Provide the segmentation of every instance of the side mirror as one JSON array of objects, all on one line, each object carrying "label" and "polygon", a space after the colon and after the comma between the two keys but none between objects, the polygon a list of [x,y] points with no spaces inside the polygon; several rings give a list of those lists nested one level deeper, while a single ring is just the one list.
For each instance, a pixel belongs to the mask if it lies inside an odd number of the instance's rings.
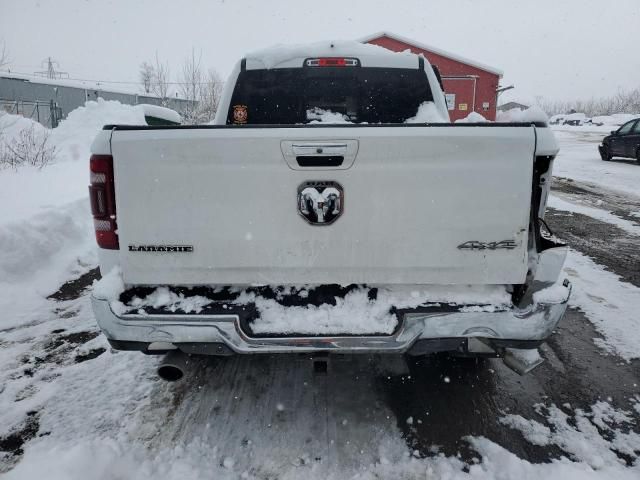
[{"label": "side mirror", "polygon": [[610,135],[617,135],[617,130],[609,132],[612,134]]}]

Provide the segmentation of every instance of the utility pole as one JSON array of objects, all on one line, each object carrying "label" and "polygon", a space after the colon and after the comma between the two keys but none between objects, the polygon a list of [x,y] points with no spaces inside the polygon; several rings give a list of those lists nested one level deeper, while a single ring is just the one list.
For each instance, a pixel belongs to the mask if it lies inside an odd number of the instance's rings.
[{"label": "utility pole", "polygon": [[59,63],[50,56],[42,62],[41,61],[41,65],[46,69],[42,71],[35,72],[35,74],[44,76],[50,79],[58,79],[69,76],[67,72],[57,70],[59,67]]}]

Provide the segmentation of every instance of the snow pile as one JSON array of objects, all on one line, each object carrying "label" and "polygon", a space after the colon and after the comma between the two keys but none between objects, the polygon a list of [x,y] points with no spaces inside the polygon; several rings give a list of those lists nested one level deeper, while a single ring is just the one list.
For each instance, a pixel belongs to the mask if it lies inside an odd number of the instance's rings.
[{"label": "snow pile", "polygon": [[[144,107],[140,105],[134,106],[123,104],[117,101],[106,101],[100,98],[96,101],[87,101],[85,105],[70,112],[66,119],[60,122],[59,126],[51,131],[51,139],[57,146],[60,152],[59,161],[88,161],[90,154],[90,146],[94,138],[104,125],[115,124],[138,125],[146,125]],[[83,167],[88,167],[83,162]]]},{"label": "snow pile", "polygon": [[427,101],[422,103],[419,107],[417,112],[415,116],[407,119],[404,123],[449,123],[449,119],[442,116],[442,115],[434,103],[430,101]]},{"label": "snow pile", "polygon": [[487,122],[489,121],[480,114],[476,112],[471,112],[467,117],[460,119],[456,120],[455,123],[482,123]]},{"label": "snow pile", "polygon": [[326,123],[329,124],[345,124],[352,123],[347,115],[337,112],[333,112],[330,110],[326,110],[319,108],[314,108],[306,111],[307,118],[310,124]]},{"label": "snow pile", "polygon": [[35,130],[38,136],[41,136],[47,133],[48,129],[37,122],[19,115],[9,114],[0,109],[0,142],[8,142],[13,139],[17,139],[23,131],[31,129]]},{"label": "snow pile", "polygon": [[546,113],[538,107],[533,106],[525,110],[521,110],[516,108],[503,112],[498,110],[496,117],[496,122],[520,122],[524,123],[535,122],[549,122],[550,120]]},{"label": "snow pile", "polygon": [[82,199],[66,205],[62,208],[50,208],[29,218],[28,221],[11,223],[7,224],[0,228],[0,282],[14,283],[22,281],[27,281],[40,269],[48,264],[57,253],[61,252],[66,261],[71,261],[81,252],[65,251],[70,246],[86,245],[92,241],[91,221],[88,203]]},{"label": "snow pile", "polygon": [[601,126],[614,126],[616,127],[620,125],[619,121],[615,117],[608,115],[601,116],[596,116],[592,117],[591,121],[592,125]]},{"label": "snow pile", "polygon": [[[14,138],[27,128],[49,133],[49,140],[56,149],[55,163],[40,170],[29,168],[0,171],[0,205],[6,206],[0,212],[0,289],[8,293],[0,299],[0,308],[16,309],[21,304],[27,311],[67,279],[71,270],[86,269],[94,262],[95,243],[88,199],[88,163],[91,142],[105,123],[145,123],[142,107],[126,106],[118,102],[98,100],[75,110],[56,128],[50,131],[28,119],[8,114],[0,115],[5,138]],[[20,321],[7,314],[0,322],[1,327]],[[80,257],[82,265],[77,264]],[[14,298],[9,292],[15,292]]]},{"label": "snow pile", "polygon": [[616,125],[620,125],[619,126],[636,118],[640,118],[640,114],[636,113],[635,114],[623,113],[617,113],[611,115]]}]

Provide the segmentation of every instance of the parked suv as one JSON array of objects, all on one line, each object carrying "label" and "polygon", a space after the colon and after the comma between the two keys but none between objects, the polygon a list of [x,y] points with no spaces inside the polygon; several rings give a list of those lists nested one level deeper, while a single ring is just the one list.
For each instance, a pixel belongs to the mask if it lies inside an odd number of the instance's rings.
[{"label": "parked suv", "polygon": [[605,137],[599,147],[599,150],[602,160],[608,161],[615,157],[634,158],[640,164],[640,119],[634,119],[624,124],[616,131],[612,131],[610,135]]}]

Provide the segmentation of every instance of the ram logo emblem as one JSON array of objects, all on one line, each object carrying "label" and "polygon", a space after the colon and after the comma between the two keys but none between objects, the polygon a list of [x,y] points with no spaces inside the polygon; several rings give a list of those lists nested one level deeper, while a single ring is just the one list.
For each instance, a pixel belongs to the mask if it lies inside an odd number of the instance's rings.
[{"label": "ram logo emblem", "polygon": [[309,223],[313,225],[329,225],[339,218],[343,211],[344,207],[344,195],[342,186],[336,182],[330,181],[307,181],[300,185],[298,189],[297,201],[299,214]]}]

